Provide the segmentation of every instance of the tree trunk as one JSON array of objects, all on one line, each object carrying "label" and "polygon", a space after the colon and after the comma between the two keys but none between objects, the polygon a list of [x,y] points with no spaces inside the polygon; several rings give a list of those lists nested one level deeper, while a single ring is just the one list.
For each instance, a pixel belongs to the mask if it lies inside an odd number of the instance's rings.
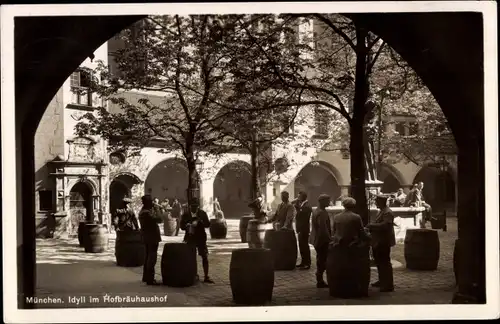
[{"label": "tree trunk", "polygon": [[366,74],[367,52],[366,43],[367,31],[356,25],[356,40],[357,38],[356,50],[355,92],[353,106],[353,116],[350,125],[350,149],[351,183],[351,191],[353,196],[356,201],[356,211],[361,217],[365,226],[369,221],[369,213],[365,188],[366,165],[365,154],[365,141],[364,126],[366,111],[366,104],[369,91],[369,86]]},{"label": "tree trunk", "polygon": [[254,138],[252,139],[251,156],[251,188],[252,200],[256,199],[260,194],[260,183],[259,150],[259,146],[256,140],[257,134],[253,134]]},{"label": "tree trunk", "polygon": [[196,160],[194,156],[194,146],[186,141],[186,160],[188,171],[188,180],[187,195],[188,203],[191,203],[192,199],[199,196],[198,176],[196,168]]},{"label": "tree trunk", "polygon": [[363,122],[353,120],[350,126],[350,157],[351,179],[351,193],[356,202],[356,211],[361,217],[365,226],[369,221],[369,215],[365,189],[365,176],[366,172],[365,163],[365,155],[363,135]]}]

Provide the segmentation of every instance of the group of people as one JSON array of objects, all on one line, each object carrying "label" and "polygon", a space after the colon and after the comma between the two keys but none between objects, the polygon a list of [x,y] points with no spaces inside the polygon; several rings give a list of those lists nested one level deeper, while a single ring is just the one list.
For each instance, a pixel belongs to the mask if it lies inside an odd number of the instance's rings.
[{"label": "group of people", "polygon": [[[149,195],[142,196],[142,207],[139,213],[139,217],[140,229],[142,235],[145,248],[145,258],[142,281],[149,285],[156,285],[160,284],[155,280],[155,267],[157,260],[158,247],[161,240],[161,234],[158,224],[163,221],[160,207],[166,210],[166,205],[163,207]],[[207,239],[205,229],[210,226],[209,218],[206,212],[199,208],[199,199],[193,198],[188,208],[181,215],[179,219],[179,228],[185,231],[184,242],[191,245],[197,251],[199,256],[201,256],[204,273],[204,283],[214,283],[209,276],[209,269]],[[134,212],[130,206],[131,200],[128,198],[123,198],[123,207],[117,210],[113,218],[113,223],[116,231],[134,231],[139,230],[139,225]],[[175,200],[171,211],[176,204]]]},{"label": "group of people", "polygon": [[405,194],[403,189],[399,188],[397,192],[390,198],[389,202],[391,206],[398,207],[424,207],[425,211],[424,216],[420,225],[421,228],[425,228],[427,223],[433,219],[432,210],[431,206],[426,202],[423,194],[424,182],[418,182],[413,185],[411,190],[409,191],[408,195]]},{"label": "group of people", "polygon": [[[268,210],[262,208],[262,197],[249,205],[253,208],[257,218],[273,223],[275,229],[281,230],[292,229],[295,222],[301,261],[296,267],[301,270],[308,270],[311,266],[311,255],[309,244],[312,244],[316,252],[316,279],[318,288],[329,287],[323,278],[326,268],[329,245],[349,245],[356,242],[365,242],[371,245],[373,257],[379,273],[379,280],[371,285],[378,288],[382,291],[394,291],[392,267],[390,260],[390,248],[395,245],[395,237],[393,225],[394,217],[388,205],[389,196],[376,196],[376,204],[380,211],[374,221],[364,227],[360,216],[354,212],[357,202],[349,196],[341,202],[345,210],[334,216],[332,221],[326,209],[330,204],[331,198],[323,193],[318,200],[318,209],[314,212],[307,199],[307,193],[301,191],[296,199],[290,202],[289,192],[283,191],[281,195],[281,202],[277,208],[275,213],[268,218]],[[161,236],[158,224],[164,221],[158,211],[159,206],[150,195],[144,195],[142,199],[142,208],[139,214],[140,229],[142,233],[146,254],[143,271],[142,281],[149,285],[156,285],[154,268],[157,260],[157,252]],[[179,228],[185,231],[184,242],[191,245],[202,259],[205,283],[214,283],[209,276],[209,267],[206,229],[211,225],[207,213],[201,209],[198,198],[193,198],[180,217]],[[130,230],[139,230],[138,222],[133,211],[129,205],[131,200],[126,197],[123,201],[123,208],[117,210],[113,222],[117,231]],[[214,214],[221,213],[220,208],[214,207]]]},{"label": "group of people", "polygon": [[[301,270],[308,270],[311,266],[311,255],[309,244],[312,244],[316,252],[316,279],[318,288],[325,288],[329,286],[323,278],[326,270],[328,251],[330,245],[348,246],[357,242],[371,244],[373,257],[379,273],[379,280],[371,285],[378,288],[383,292],[394,291],[392,266],[390,259],[390,249],[396,244],[394,229],[394,216],[388,205],[389,196],[380,195],[376,197],[376,202],[379,212],[375,220],[364,227],[361,217],[355,213],[356,201],[349,196],[341,202],[345,210],[335,216],[332,221],[326,209],[330,205],[331,199],[328,195],[322,194],[318,200],[318,207],[314,213],[312,208],[307,199],[307,193],[301,191],[295,200],[289,201],[289,192],[283,191],[281,195],[281,201],[276,211],[267,221],[273,223],[275,229],[293,229],[294,219],[301,261],[296,267]],[[261,211],[263,218],[266,212]]]}]

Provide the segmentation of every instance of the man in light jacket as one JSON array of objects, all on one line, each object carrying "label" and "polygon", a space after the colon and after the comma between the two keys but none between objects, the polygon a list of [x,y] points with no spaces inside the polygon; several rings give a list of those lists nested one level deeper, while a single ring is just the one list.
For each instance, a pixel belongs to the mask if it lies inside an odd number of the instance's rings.
[{"label": "man in light jacket", "polygon": [[289,198],[289,194],[286,190],[281,193],[281,198],[282,202],[278,207],[274,216],[269,219],[269,222],[273,222],[275,229],[293,229],[293,221],[295,217],[296,211],[294,206],[290,203]]}]

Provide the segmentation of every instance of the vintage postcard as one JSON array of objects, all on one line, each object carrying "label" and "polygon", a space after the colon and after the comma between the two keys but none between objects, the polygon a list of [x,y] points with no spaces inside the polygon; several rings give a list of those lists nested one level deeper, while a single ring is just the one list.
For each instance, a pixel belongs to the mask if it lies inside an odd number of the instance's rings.
[{"label": "vintage postcard", "polygon": [[270,321],[341,320],[487,319],[499,317],[498,102],[496,2],[486,1],[350,2],[288,2],[122,4],[14,5],[1,7],[3,255],[5,323]]}]

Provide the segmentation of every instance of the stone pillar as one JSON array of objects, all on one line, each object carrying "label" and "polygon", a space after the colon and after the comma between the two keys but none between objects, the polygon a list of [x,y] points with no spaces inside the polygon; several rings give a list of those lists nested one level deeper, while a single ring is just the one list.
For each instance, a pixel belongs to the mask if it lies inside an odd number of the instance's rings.
[{"label": "stone pillar", "polygon": [[485,194],[484,189],[485,185],[484,170],[484,137],[477,135],[474,137],[467,137],[459,143],[458,158],[458,170],[467,170],[458,174],[458,208],[457,212],[458,224],[458,238],[460,242],[456,260],[458,277],[458,289],[453,298],[453,303],[486,303],[485,270]]},{"label": "stone pillar", "polygon": [[213,207],[211,203],[213,200],[214,190],[213,192],[214,180],[213,178],[211,179],[202,179],[200,185],[200,208],[204,210],[209,216],[213,214]]},{"label": "stone pillar", "polygon": [[[370,195],[376,195],[380,194],[381,190],[382,185],[383,187],[383,182],[378,180],[366,180],[365,183],[365,187],[368,203],[370,202]],[[370,208],[370,204],[369,205]]]}]

